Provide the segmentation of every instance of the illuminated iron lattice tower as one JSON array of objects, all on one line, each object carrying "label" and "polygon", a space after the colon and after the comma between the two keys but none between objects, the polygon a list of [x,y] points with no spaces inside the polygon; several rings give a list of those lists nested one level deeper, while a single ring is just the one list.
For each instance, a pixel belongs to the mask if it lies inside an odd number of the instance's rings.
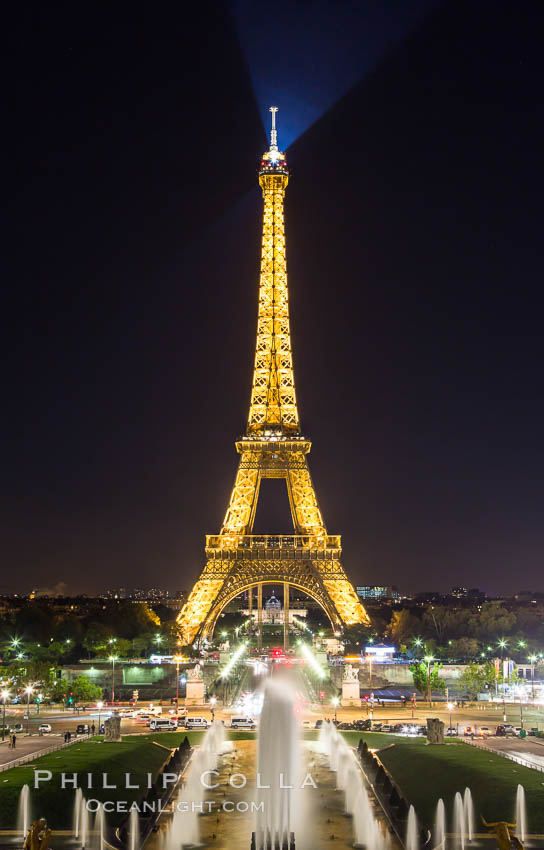
[{"label": "illuminated iron lattice tower", "polygon": [[[284,196],[289,177],[285,155],[278,150],[275,122],[276,107],[272,107],[271,147],[262,157],[259,173],[264,202],[257,336],[251,400],[246,434],[235,442],[240,460],[229,504],[220,533],[206,537],[206,566],[177,618],[185,643],[211,638],[217,618],[229,601],[249,589],[249,608],[253,603],[253,588],[257,587],[257,610],[259,643],[261,635],[262,583],[284,586],[284,608],[288,608],[289,584],[305,592],[322,606],[336,632],[345,625],[369,623],[369,619],[340,563],[341,547],[340,535],[328,535],[318,503],[307,462],[311,442],[301,434],[295,391],[289,319],[284,220]],[[294,532],[283,535],[255,535],[252,531],[262,478],[280,478],[286,481]],[[285,609],[285,639],[287,643],[288,613]]]}]

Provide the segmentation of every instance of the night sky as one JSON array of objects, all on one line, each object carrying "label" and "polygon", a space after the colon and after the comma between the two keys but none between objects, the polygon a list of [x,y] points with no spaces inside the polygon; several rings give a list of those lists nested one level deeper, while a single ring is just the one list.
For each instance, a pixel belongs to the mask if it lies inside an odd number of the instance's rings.
[{"label": "night sky", "polygon": [[[261,202],[256,170],[266,140],[262,121],[271,98],[278,107],[279,147],[287,146],[292,177],[286,196],[287,248],[296,385],[303,432],[313,440],[310,465],[328,531],[343,534],[344,565],[353,583],[396,583],[403,592],[467,585],[495,593],[544,588],[543,257],[542,217],[544,140],[543,3],[432,2],[286,3],[280,8],[240,2],[148,7],[144,16],[119,3],[102,15],[92,4],[30,5],[8,23],[4,236],[1,566],[0,592],[24,591],[65,582],[69,590],[93,592],[116,585],[189,588],[204,565],[204,534],[219,531],[238,463],[233,440],[245,430],[256,330]],[[286,493],[265,480],[255,530],[290,530]]]}]

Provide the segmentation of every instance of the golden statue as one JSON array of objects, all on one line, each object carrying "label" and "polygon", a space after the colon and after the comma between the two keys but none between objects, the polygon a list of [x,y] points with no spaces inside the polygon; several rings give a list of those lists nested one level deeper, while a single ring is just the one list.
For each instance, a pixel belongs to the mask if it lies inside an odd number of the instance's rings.
[{"label": "golden statue", "polygon": [[511,824],[503,821],[489,823],[481,816],[482,823],[490,830],[495,837],[499,850],[511,850],[511,848],[516,848],[516,850],[523,850],[524,846],[518,837],[509,832],[516,827],[515,823]]},{"label": "golden statue", "polygon": [[31,824],[23,845],[23,850],[48,850],[49,840],[52,834],[52,830],[47,825],[45,818],[40,818],[40,819]]}]

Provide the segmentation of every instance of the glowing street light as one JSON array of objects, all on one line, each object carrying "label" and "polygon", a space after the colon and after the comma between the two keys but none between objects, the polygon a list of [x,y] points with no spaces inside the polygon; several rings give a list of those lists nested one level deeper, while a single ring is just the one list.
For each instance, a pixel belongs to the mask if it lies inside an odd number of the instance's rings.
[{"label": "glowing street light", "polygon": [[33,685],[28,685],[25,690],[25,692],[27,695],[27,733],[29,733],[30,721],[30,697],[33,692]]},{"label": "glowing street light", "polygon": [[176,664],[176,713],[179,717],[178,706],[179,708],[179,670],[180,664],[183,659],[182,655],[176,654],[173,659]]},{"label": "glowing street light", "polygon": [[535,665],[538,660],[538,656],[535,654],[529,655],[529,660],[531,664],[531,675],[532,695],[532,699],[534,702],[534,695],[535,697],[534,688],[534,681]]},{"label": "glowing street light", "polygon": [[308,646],[301,641],[297,641],[297,646],[299,646],[302,654],[308,663],[310,667],[318,679],[323,679],[327,676],[321,665],[317,661],[314,655],[308,647]]},{"label": "glowing street light", "polygon": [[247,641],[242,643],[232,655],[229,661],[223,669],[220,674],[220,679],[227,679],[235,666],[239,660],[246,651],[247,647]]},{"label": "glowing street light", "polygon": [[450,701],[447,705],[449,712],[449,725],[450,731],[452,728],[452,713],[454,706],[455,705],[451,702]]},{"label": "glowing street light", "polygon": [[115,664],[117,657],[116,655],[110,655],[109,659],[112,663],[112,682],[111,695],[112,705],[114,705],[115,696],[114,691]]},{"label": "glowing street light", "polygon": [[339,702],[339,698],[337,697],[333,697],[332,700],[332,704],[334,707],[334,721],[336,725],[337,719],[337,709]]},{"label": "glowing street light", "polygon": [[428,698],[429,706],[431,706],[431,693],[430,670],[430,665],[434,658],[432,655],[426,655],[423,660],[427,663],[427,678],[428,694]]},{"label": "glowing street light", "polygon": [[2,735],[2,742],[5,738],[5,728],[6,708],[6,704],[10,694],[9,690],[3,690],[1,695],[3,703],[3,712]]}]

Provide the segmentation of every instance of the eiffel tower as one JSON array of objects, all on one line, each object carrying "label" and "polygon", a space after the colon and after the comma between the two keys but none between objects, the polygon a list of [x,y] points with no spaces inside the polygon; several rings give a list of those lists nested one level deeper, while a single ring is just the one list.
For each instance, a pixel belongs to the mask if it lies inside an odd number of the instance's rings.
[{"label": "eiffel tower", "polygon": [[[284,640],[287,646],[289,617],[289,586],[299,589],[316,601],[325,611],[336,634],[341,633],[344,625],[367,624],[369,619],[340,563],[341,536],[328,534],[321,514],[307,462],[312,442],[301,434],[295,390],[289,320],[284,219],[284,196],[289,177],[285,155],[278,148],[275,121],[277,107],[271,107],[272,119],[271,142],[260,163],[259,179],[264,201],[257,337],[250,407],[246,434],[235,443],[240,460],[229,504],[220,534],[206,536],[206,566],[177,618],[185,644],[211,639],[218,616],[233,597],[249,590],[249,610],[253,610],[253,587],[257,588],[257,637],[261,645],[262,588],[264,583],[284,586]],[[279,535],[256,535],[252,534],[261,481],[264,477],[285,479],[294,531]]]}]

